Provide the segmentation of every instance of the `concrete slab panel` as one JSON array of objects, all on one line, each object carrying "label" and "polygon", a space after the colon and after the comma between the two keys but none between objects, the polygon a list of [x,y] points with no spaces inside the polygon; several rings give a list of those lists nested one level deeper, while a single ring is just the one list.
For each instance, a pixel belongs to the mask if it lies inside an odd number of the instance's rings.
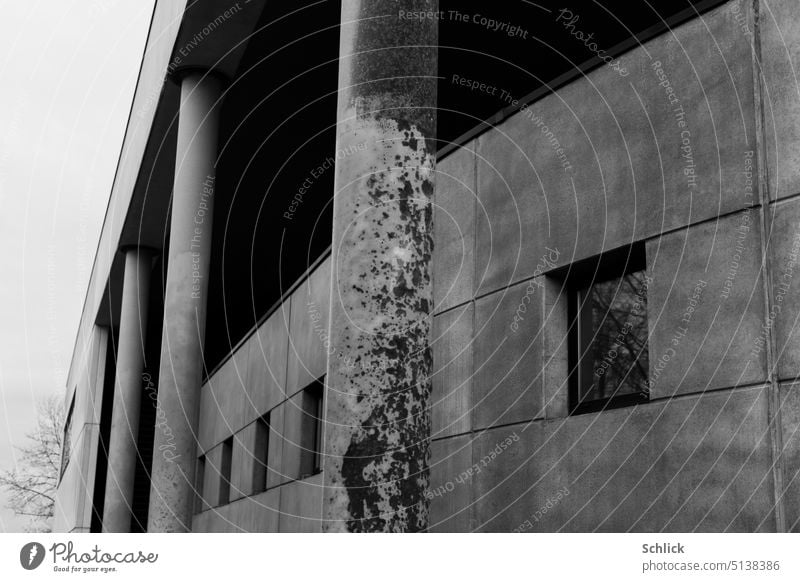
[{"label": "concrete slab panel", "polygon": [[651,397],[663,397],[763,381],[765,377],[765,350],[758,348],[764,317],[763,289],[759,273],[761,262],[758,210],[752,209],[666,235],[647,243],[648,274],[653,278],[648,290],[649,357]]},{"label": "concrete slab panel", "polygon": [[532,104],[478,139],[477,158],[478,207],[476,211],[476,294],[480,295],[532,276],[546,246],[560,250],[559,266],[672,229],[745,207],[757,199],[757,188],[751,193],[744,175],[749,163],[756,176],[754,81],[749,39],[742,35],[729,6],[722,6],[626,54],[621,60],[630,73],[625,79],[609,67],[602,67]]},{"label": "concrete slab panel", "polygon": [[472,508],[472,435],[468,435],[434,441],[431,446],[430,524],[429,532],[469,532],[472,528],[471,516]]},{"label": "concrete slab panel", "polygon": [[260,417],[287,397],[285,393],[289,327],[289,304],[285,303],[264,322],[250,340],[249,345],[247,380],[247,399],[244,403],[244,422],[249,423]]},{"label": "concrete slab panel", "polygon": [[770,209],[773,214],[770,233],[767,242],[771,264],[771,320],[775,336],[778,378],[782,380],[794,379],[800,375],[800,200],[788,200],[775,205]]},{"label": "concrete slab panel", "polygon": [[434,243],[433,264],[434,308],[437,313],[464,303],[472,298],[474,266],[476,189],[475,176],[474,141],[454,152],[437,164],[436,183],[434,198]]},{"label": "concrete slab panel", "polygon": [[[476,522],[481,531],[557,531],[724,532],[774,531],[774,485],[769,440],[767,391],[760,387],[690,397],[528,425],[493,429],[479,435],[473,444],[473,462],[487,464],[475,478]],[[513,442],[498,453],[498,446],[511,438]]]},{"label": "concrete slab panel", "polygon": [[796,3],[791,0],[759,0],[759,37],[761,48],[760,61],[763,73],[763,99],[767,156],[767,163],[772,199],[778,199],[800,193],[800,100],[800,85],[797,72],[800,65],[800,19]]},{"label": "concrete slab panel", "polygon": [[[306,282],[302,283],[292,295],[291,304],[290,340],[288,350],[287,394],[290,396],[327,372],[327,339],[329,315],[331,264],[329,258],[314,271]],[[338,356],[334,354],[329,357]]]},{"label": "concrete slab panel", "polygon": [[285,403],[278,406],[270,411],[270,428],[268,448],[267,487],[270,488],[277,486],[289,480],[283,467],[283,450],[285,445],[284,430],[284,415]]},{"label": "concrete slab panel", "polygon": [[473,396],[471,405],[473,410],[472,425],[474,429],[534,419],[544,416],[543,379],[543,335],[541,326],[543,306],[542,295],[537,285],[533,281],[517,285],[477,300],[475,322]]},{"label": "concrete slab panel", "polygon": [[472,338],[474,307],[471,303],[435,317],[431,342],[433,354],[432,391],[431,399],[432,421],[432,438],[439,438],[468,432],[471,428],[471,412],[472,376],[473,371],[472,360]]},{"label": "concrete slab panel", "polygon": [[305,480],[292,482],[281,487],[279,530],[281,532],[316,533],[321,531],[322,508],[322,474],[318,474]]}]

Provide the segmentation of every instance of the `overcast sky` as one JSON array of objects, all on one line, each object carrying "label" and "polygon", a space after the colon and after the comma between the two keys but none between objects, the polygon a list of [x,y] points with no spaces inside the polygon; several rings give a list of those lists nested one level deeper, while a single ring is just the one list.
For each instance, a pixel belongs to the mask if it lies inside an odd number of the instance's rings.
[{"label": "overcast sky", "polygon": [[[37,399],[54,393],[62,397],[82,306],[119,153],[153,8],[153,0],[0,0],[0,167],[0,469],[14,467],[14,447],[25,443],[25,434],[35,426]],[[5,493],[0,491],[0,531],[22,531],[27,524],[5,508]]]}]

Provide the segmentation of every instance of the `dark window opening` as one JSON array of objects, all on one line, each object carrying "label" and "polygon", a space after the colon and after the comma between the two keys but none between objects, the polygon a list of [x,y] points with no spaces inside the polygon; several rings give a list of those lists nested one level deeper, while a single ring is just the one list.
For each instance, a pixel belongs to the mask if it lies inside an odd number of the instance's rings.
[{"label": "dark window opening", "polygon": [[301,420],[302,426],[301,441],[300,479],[322,472],[322,458],[323,420],[324,376],[304,389],[302,393],[302,411]]},{"label": "dark window opening", "polygon": [[90,523],[90,532],[101,532],[104,508],[108,463],[108,449],[112,420],[116,367],[116,353],[118,342],[118,331],[110,328],[109,332],[103,383],[97,456],[94,483],[92,516]]},{"label": "dark window opening", "polygon": [[649,280],[646,274],[644,248],[642,243],[570,267],[566,281],[569,305],[569,370],[570,410],[574,414],[596,411],[644,402],[649,399],[648,378],[649,357],[648,348],[647,292]]},{"label": "dark window opening", "polygon": [[269,464],[268,460],[269,450],[270,414],[268,413],[256,421],[256,429],[253,458],[252,490],[254,494],[265,491],[267,487],[267,476]]},{"label": "dark window opening", "polygon": [[203,499],[204,491],[204,485],[206,461],[205,455],[201,455],[198,459],[197,464],[195,486],[195,513],[199,513],[204,510],[204,503]]},{"label": "dark window opening", "polygon": [[229,437],[222,444],[220,463],[220,478],[218,492],[218,505],[224,505],[230,502],[231,498],[232,453],[233,443],[233,437]]},{"label": "dark window opening", "polygon": [[74,391],[65,421],[63,438],[61,463],[59,477],[59,482],[63,477],[64,473],[68,465],[71,453],[71,429],[75,400],[75,394],[77,391],[77,386]]}]

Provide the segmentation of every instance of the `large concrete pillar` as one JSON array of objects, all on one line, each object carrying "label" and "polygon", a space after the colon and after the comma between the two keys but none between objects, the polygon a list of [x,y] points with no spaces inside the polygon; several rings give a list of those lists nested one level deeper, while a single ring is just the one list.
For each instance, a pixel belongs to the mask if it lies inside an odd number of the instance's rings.
[{"label": "large concrete pillar", "polygon": [[134,486],[134,478],[138,454],[137,444],[142,388],[142,379],[147,322],[152,251],[138,247],[127,247],[125,251],[125,263],[120,316],[111,430],[110,436],[103,517],[103,532],[131,532],[131,508]]},{"label": "large concrete pillar", "polygon": [[148,526],[150,532],[177,532],[190,530],[195,489],[194,483],[197,429],[207,297],[208,270],[211,247],[213,203],[218,136],[218,121],[222,83],[217,77],[193,71],[182,78],[175,176],[172,202],[158,395]]},{"label": "large concrete pillar", "polygon": [[344,153],[337,162],[334,208],[330,337],[325,437],[323,531],[421,531],[427,528],[428,508],[430,416],[429,407],[431,355],[429,337],[432,307],[431,265],[433,176],[435,163],[436,93],[438,22],[434,19],[413,19],[406,16],[413,11],[437,11],[437,0],[342,0],[337,150]]}]

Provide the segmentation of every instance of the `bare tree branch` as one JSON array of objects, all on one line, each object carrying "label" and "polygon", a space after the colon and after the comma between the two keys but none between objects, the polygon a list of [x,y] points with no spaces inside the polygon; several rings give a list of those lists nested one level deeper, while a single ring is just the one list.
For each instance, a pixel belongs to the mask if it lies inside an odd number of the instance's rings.
[{"label": "bare tree branch", "polygon": [[40,532],[50,531],[50,523],[54,514],[55,496],[59,479],[61,450],[63,438],[64,411],[61,399],[55,395],[40,401],[37,405],[37,424],[35,429],[26,435],[30,443],[16,448],[20,454],[17,465],[14,469],[0,472],[0,486],[6,489],[9,495],[7,507],[18,515],[32,518],[31,529]]}]

